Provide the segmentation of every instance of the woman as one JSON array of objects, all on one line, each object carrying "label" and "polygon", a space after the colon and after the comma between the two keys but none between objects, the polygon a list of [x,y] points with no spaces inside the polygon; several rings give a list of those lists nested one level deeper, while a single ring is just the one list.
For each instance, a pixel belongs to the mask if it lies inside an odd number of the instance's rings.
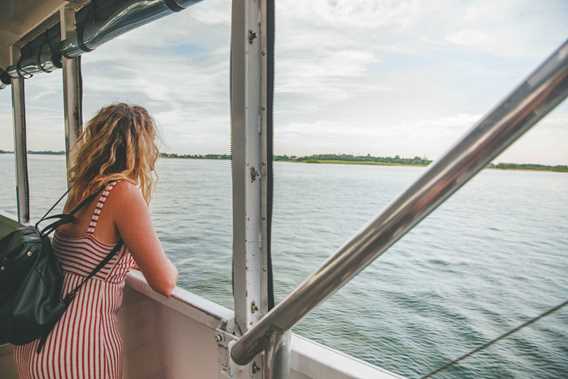
[{"label": "woman", "polygon": [[122,240],[123,246],[116,256],[94,277],[86,282],[49,335],[41,354],[36,352],[38,341],[15,347],[16,363],[20,379],[96,379],[117,379],[122,377],[122,344],[118,327],[118,311],[121,304],[126,275],[130,269],[138,267],[154,290],[169,297],[176,285],[177,270],[165,254],[152,227],[148,207],[153,187],[153,173],[158,154],[155,123],[144,108],[121,103],[102,108],[88,124],[75,148],[75,161],[70,173],[71,188],[65,208],[67,212],[88,196],[102,189],[97,199],[78,211],[75,223],[60,226],[54,235],[53,246],[64,271],[64,295],[72,289]]}]

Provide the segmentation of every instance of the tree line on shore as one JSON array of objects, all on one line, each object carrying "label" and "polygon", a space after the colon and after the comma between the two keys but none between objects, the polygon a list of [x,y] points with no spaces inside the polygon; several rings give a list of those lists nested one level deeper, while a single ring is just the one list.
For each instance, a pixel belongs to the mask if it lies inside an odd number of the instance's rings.
[{"label": "tree line on shore", "polygon": [[[400,157],[398,154],[393,157],[382,156],[343,154],[313,154],[308,156],[286,155],[275,155],[273,160],[278,161],[309,163],[365,164],[376,165],[419,166],[427,166],[433,161],[423,157],[416,156],[411,158]],[[487,167],[492,169],[513,170],[526,170],[543,171],[568,172],[568,165],[547,165],[527,163],[491,163]],[[188,154],[166,153],[160,153],[161,157],[166,158],[189,159],[208,159],[231,160],[231,154]],[[43,151],[28,151],[28,154],[49,155],[64,155],[65,151],[61,151],[41,150]],[[9,154],[14,153],[11,151],[0,150],[0,154]]]}]

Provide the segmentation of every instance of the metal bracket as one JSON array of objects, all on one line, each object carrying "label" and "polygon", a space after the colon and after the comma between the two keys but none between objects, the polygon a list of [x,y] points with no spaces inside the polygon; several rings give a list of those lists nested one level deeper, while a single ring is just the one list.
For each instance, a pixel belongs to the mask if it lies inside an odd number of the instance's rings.
[{"label": "metal bracket", "polygon": [[229,343],[238,339],[234,332],[235,327],[234,323],[234,319],[227,321],[225,321],[216,329],[215,338],[218,348],[218,361],[220,369],[219,374],[219,379],[231,379],[235,377],[231,365],[231,361],[229,351]]},{"label": "metal bracket", "polygon": [[218,347],[218,363],[220,368],[218,376],[219,379],[240,379],[263,378],[262,366],[264,366],[265,354],[263,353],[259,354],[257,358],[248,365],[242,366],[235,363],[231,358],[231,347],[235,344],[239,337],[238,326],[233,318],[222,322],[216,330],[215,337],[215,341]]}]

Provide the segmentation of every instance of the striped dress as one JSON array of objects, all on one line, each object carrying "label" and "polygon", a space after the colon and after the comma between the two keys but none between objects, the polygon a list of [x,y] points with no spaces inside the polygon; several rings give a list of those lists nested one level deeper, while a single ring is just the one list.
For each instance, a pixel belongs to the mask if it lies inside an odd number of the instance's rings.
[{"label": "striped dress", "polygon": [[[112,260],[81,288],[68,308],[51,332],[41,353],[36,352],[38,341],[36,340],[25,345],[13,347],[19,379],[115,379],[122,378],[122,342],[118,326],[118,311],[122,303],[123,291],[127,274],[135,265],[133,258],[127,249],[123,247]],[[103,206],[116,182],[112,182],[101,193],[87,230],[81,237],[72,238],[55,235],[53,241],[54,249],[64,272],[64,294],[68,293],[82,281],[111,250],[114,246],[98,241],[94,234]]]}]

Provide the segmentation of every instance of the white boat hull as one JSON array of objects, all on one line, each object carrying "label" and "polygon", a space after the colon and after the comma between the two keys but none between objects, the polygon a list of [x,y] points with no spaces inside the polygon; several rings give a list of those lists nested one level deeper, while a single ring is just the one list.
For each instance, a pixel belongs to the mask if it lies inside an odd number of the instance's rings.
[{"label": "white boat hull", "polygon": [[[232,311],[180,288],[176,288],[172,298],[166,298],[151,290],[139,272],[129,274],[121,316],[121,324],[125,347],[125,371],[127,379],[153,379],[157,378],[178,379],[217,379],[226,377],[223,367],[226,363],[226,351],[217,343],[218,328],[221,324],[234,316]],[[292,334],[292,349],[290,379],[401,379],[401,377],[337,351],[299,336]],[[10,346],[0,346],[0,378],[5,379],[16,378]]]}]

